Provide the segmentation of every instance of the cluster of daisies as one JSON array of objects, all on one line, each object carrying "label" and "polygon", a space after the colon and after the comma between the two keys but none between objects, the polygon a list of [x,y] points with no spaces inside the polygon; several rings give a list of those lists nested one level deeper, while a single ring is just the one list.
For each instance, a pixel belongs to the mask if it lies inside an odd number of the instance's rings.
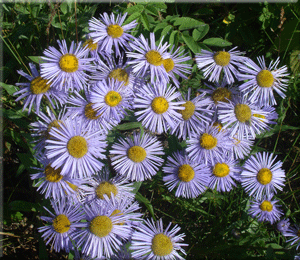
[{"label": "cluster of daisies", "polygon": [[[141,35],[137,38],[130,33],[138,24],[134,21],[123,26],[127,14],[115,16],[104,13],[99,19],[93,18],[89,21],[88,39],[83,43],[73,43],[68,47],[65,40],[58,41],[58,48],[50,47],[44,51],[39,72],[33,64],[29,64],[32,75],[17,71],[30,82],[16,84],[21,87],[17,101],[25,98],[24,107],[30,112],[34,108],[39,120],[31,124],[36,143],[35,156],[43,167],[30,177],[37,180],[37,190],[50,200],[53,210],[46,209],[50,215],[41,217],[47,224],[39,229],[46,242],[56,251],[74,251],[77,258],[94,259],[182,259],[185,253],[183,239],[185,235],[179,233],[180,229],[177,225],[164,227],[162,220],[156,222],[151,219],[143,220],[139,205],[135,200],[133,183],[149,180],[161,170],[164,174],[163,181],[170,191],[176,190],[175,197],[195,198],[208,189],[215,189],[220,192],[231,191],[239,182],[252,199],[249,214],[261,221],[277,222],[283,214],[274,195],[283,189],[285,177],[281,162],[272,154],[264,152],[249,156],[256,135],[268,130],[276,119],[274,91],[283,98],[288,75],[286,66],[278,68],[279,58],[267,67],[263,57],[258,58],[259,66],[237,50],[211,52],[203,50],[195,58],[198,67],[208,81],[206,89],[199,89],[195,97],[190,88],[187,94],[180,93],[180,82],[190,74],[192,59],[184,50],[171,48],[167,42],[155,40],[154,33],[150,33],[150,40]],[[108,145],[107,136],[128,115],[134,115],[134,120],[141,122],[146,132],[135,131],[114,141],[112,145]],[[167,149],[156,136],[161,134],[174,135],[181,141],[186,140],[187,146],[185,150],[176,151],[164,161],[162,157]],[[284,233],[295,237],[299,232],[297,227]],[[247,159],[241,168],[240,164],[243,159]]]}]

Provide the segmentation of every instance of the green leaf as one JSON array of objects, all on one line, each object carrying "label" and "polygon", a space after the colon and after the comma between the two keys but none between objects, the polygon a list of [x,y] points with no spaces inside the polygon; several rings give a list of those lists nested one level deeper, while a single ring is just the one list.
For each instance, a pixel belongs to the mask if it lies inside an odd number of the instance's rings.
[{"label": "green leaf", "polygon": [[129,13],[127,14],[131,14],[139,12],[141,12],[139,13],[143,12],[143,11],[145,7],[142,5],[138,5],[140,4],[136,5],[135,5],[126,9],[125,12]]},{"label": "green leaf", "polygon": [[193,34],[192,34],[195,41],[199,41],[200,40],[208,33],[209,29],[209,25],[207,24],[202,24],[204,25],[198,28],[193,30]]},{"label": "green leaf", "polygon": [[204,44],[212,46],[223,47],[230,46],[233,44],[229,42],[220,38],[208,38],[210,39],[205,39],[203,42]]},{"label": "green leaf", "polygon": [[144,13],[143,12],[140,19],[142,23],[146,30],[150,31],[150,27],[148,19],[146,14]]},{"label": "green leaf", "polygon": [[29,59],[34,62],[38,64],[43,63],[41,56],[28,56]]},{"label": "green leaf", "polygon": [[292,71],[295,76],[300,73],[300,50],[293,50],[290,57],[290,66]]},{"label": "green leaf", "polygon": [[124,23],[122,24],[125,25],[137,19],[141,16],[142,13],[141,12],[137,12],[135,13],[134,13],[128,17]]},{"label": "green leaf", "polygon": [[136,194],[141,186],[142,185],[142,181],[138,182],[134,182],[133,184],[134,190],[133,189],[132,193]]},{"label": "green leaf", "polygon": [[196,20],[192,18],[186,17],[175,18],[174,26],[178,26],[179,24],[179,30],[185,30],[189,29],[198,28],[203,25],[203,22]]},{"label": "green leaf", "polygon": [[23,165],[25,166],[26,170],[30,172],[31,173],[36,173],[34,169],[32,167],[33,165],[37,165],[37,160],[31,155],[33,154],[21,153],[17,153],[17,155]]},{"label": "green leaf", "polygon": [[172,25],[168,25],[162,30],[161,35],[162,36],[166,36],[169,32],[170,34],[170,30],[173,28]]},{"label": "green leaf", "polygon": [[124,123],[120,125],[117,125],[115,128],[115,129],[123,131],[126,130],[134,129],[138,128],[142,128],[142,126],[141,122],[131,122],[129,123]]},{"label": "green leaf", "polygon": [[66,14],[68,11],[68,4],[66,2],[62,2],[60,6],[60,8],[63,14]]},{"label": "green leaf", "polygon": [[184,41],[191,51],[196,54],[201,52],[201,48],[200,47],[197,43],[193,38],[194,37],[182,35],[182,37]]},{"label": "green leaf", "polygon": [[137,200],[145,205],[146,207],[149,211],[151,215],[155,222],[156,220],[154,213],[153,207],[149,200],[138,192],[137,192],[135,196],[136,200]]},{"label": "green leaf", "polygon": [[159,16],[159,13],[155,6],[156,5],[148,5],[144,8],[146,8],[147,12],[155,16]]},{"label": "green leaf", "polygon": [[168,27],[168,23],[162,22],[164,23],[159,23],[155,26],[154,31],[155,32],[166,27],[167,25]]},{"label": "green leaf", "polygon": [[[176,48],[178,41],[178,31],[176,30],[177,31],[172,31],[172,32],[169,38],[169,39],[170,48],[171,50],[174,45]],[[175,37],[177,34],[177,43]]]},{"label": "green leaf", "polygon": [[300,128],[300,127],[296,127],[287,125],[275,125],[273,129],[270,130],[260,134],[255,137],[258,138],[264,138],[272,136],[274,134],[285,131],[290,130],[299,130]]},{"label": "green leaf", "polygon": [[13,201],[9,204],[10,210],[16,211],[20,211],[27,212],[36,211],[36,209],[38,206],[38,204],[29,202],[28,201],[16,200],[18,201]]},{"label": "green leaf", "polygon": [[0,86],[6,90],[9,95],[13,95],[18,89],[17,87],[13,85],[9,85],[2,82],[0,82]]}]

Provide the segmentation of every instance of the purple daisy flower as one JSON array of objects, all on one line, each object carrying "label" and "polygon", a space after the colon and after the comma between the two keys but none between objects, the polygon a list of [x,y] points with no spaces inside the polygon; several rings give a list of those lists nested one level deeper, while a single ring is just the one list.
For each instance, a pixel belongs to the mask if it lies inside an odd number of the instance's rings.
[{"label": "purple daisy flower", "polygon": [[148,84],[144,86],[136,92],[136,97],[134,100],[134,109],[138,109],[135,113],[137,120],[142,122],[142,124],[152,132],[156,132],[160,134],[167,131],[170,127],[174,129],[178,121],[182,120],[182,115],[175,110],[184,110],[185,108],[181,105],[185,103],[184,101],[174,101],[181,95],[180,92],[177,92],[175,87],[170,87],[168,88],[167,84],[157,83],[154,85]]},{"label": "purple daisy flower", "polygon": [[88,86],[89,75],[84,71],[92,71],[95,69],[91,63],[95,58],[87,58],[89,51],[87,47],[83,48],[81,45],[81,41],[78,45],[72,42],[69,50],[67,46],[65,39],[61,43],[58,39],[59,50],[51,46],[42,53],[47,57],[42,56],[43,63],[41,63],[41,74],[45,79],[49,80],[52,86],[61,90],[68,91],[69,89],[74,90],[74,89],[81,90]]},{"label": "purple daisy flower", "polygon": [[234,77],[238,72],[236,68],[242,65],[246,58],[241,56],[243,52],[238,51],[234,50],[238,47],[235,47],[227,52],[223,50],[223,51],[212,52],[202,49],[200,54],[197,54],[195,59],[199,69],[203,70],[204,74],[204,77],[213,82],[219,82],[220,76],[222,71],[224,74],[224,80],[229,84],[234,83],[235,79]]},{"label": "purple daisy flower", "polygon": [[283,213],[277,208],[281,207],[275,204],[280,201],[276,200],[272,200],[273,194],[270,194],[258,200],[254,200],[250,201],[250,203],[249,214],[254,218],[256,217],[258,221],[262,222],[265,221],[269,222],[272,224],[278,221]]},{"label": "purple daisy flower", "polygon": [[49,101],[53,108],[56,108],[55,103],[59,103],[61,106],[65,103],[67,98],[67,94],[52,87],[49,81],[45,78],[41,77],[34,64],[29,62],[30,71],[31,69],[32,77],[21,70],[17,71],[20,75],[22,75],[31,82],[25,83],[16,83],[16,86],[20,86],[23,88],[12,95],[21,95],[14,101],[18,101],[25,98],[23,108],[23,112],[28,106],[28,114],[30,114],[33,105],[35,108],[36,114],[39,115],[40,111],[41,100],[45,96]]},{"label": "purple daisy flower", "polygon": [[118,143],[114,143],[110,151],[111,158],[113,166],[117,173],[132,181],[143,181],[147,179],[151,179],[158,171],[160,166],[163,165],[164,160],[158,156],[164,155],[162,144],[158,140],[156,136],[151,136],[147,133],[141,136],[137,133],[133,133],[133,138],[120,139]]},{"label": "purple daisy flower", "polygon": [[242,169],[238,165],[238,161],[234,160],[229,154],[223,154],[223,158],[221,159],[216,159],[215,158],[214,163],[210,163],[208,164],[211,170],[210,182],[208,185],[209,188],[214,189],[216,188],[218,192],[227,192],[231,190],[236,184],[233,180],[240,181],[240,174]]},{"label": "purple daisy flower", "polygon": [[254,142],[255,139],[250,137],[244,137],[241,139],[236,138],[238,137],[233,137],[229,138],[231,139],[233,144],[232,148],[232,152],[233,158],[238,159],[243,159],[250,154],[251,148],[253,146]]},{"label": "purple daisy flower", "polygon": [[160,42],[158,46],[156,46],[155,41],[155,37],[154,33],[150,33],[150,45],[143,35],[141,34],[139,38],[132,43],[128,43],[135,52],[126,52],[127,58],[131,58],[133,59],[127,63],[133,65],[133,72],[139,77],[144,77],[150,73],[151,83],[155,85],[155,79],[163,83],[169,83],[169,75],[163,65],[163,60],[169,58],[169,54],[166,52],[168,47],[169,47],[168,43],[162,44],[163,38]]},{"label": "purple daisy flower", "polygon": [[193,198],[197,197],[207,189],[208,184],[210,180],[210,176],[209,169],[205,164],[197,163],[189,159],[187,155],[183,152],[178,151],[169,156],[168,155],[166,166],[163,167],[163,172],[167,174],[167,175],[163,177],[163,180],[170,191],[177,187],[175,195],[176,197]]},{"label": "purple daisy flower", "polygon": [[108,81],[103,80],[96,83],[96,85],[92,87],[89,97],[91,103],[93,103],[92,108],[97,111],[96,117],[100,115],[108,121],[110,121],[112,117],[119,123],[127,114],[126,109],[130,110],[132,107],[133,92],[129,89],[124,87],[123,83],[115,80],[116,79],[108,79]]},{"label": "purple daisy flower", "polygon": [[49,213],[51,217],[42,216],[41,219],[52,224],[45,226],[37,228],[39,232],[43,233],[42,236],[46,242],[46,245],[50,243],[53,249],[57,252],[64,250],[68,253],[73,247],[72,242],[74,239],[73,235],[76,230],[85,226],[85,223],[79,222],[85,218],[84,213],[81,209],[81,204],[73,204],[73,201],[69,201],[66,199],[60,199],[55,202],[51,200],[51,204],[56,214],[54,214],[44,207],[45,210]]},{"label": "purple daisy flower", "polygon": [[257,58],[260,66],[256,65],[251,59],[247,59],[244,64],[239,67],[239,70],[244,73],[239,74],[240,80],[248,80],[248,81],[239,86],[240,91],[247,95],[250,102],[261,105],[275,105],[276,101],[273,92],[276,91],[282,98],[286,98],[284,93],[286,90],[288,79],[284,79],[284,77],[289,76],[287,66],[284,66],[278,69],[277,68],[279,62],[279,58],[274,62],[272,60],[268,68],[265,63],[264,56]]},{"label": "purple daisy flower", "polygon": [[280,161],[275,162],[277,156],[275,156],[271,153],[262,152],[251,156],[246,161],[243,167],[243,170],[241,174],[241,185],[249,195],[258,198],[272,193],[276,193],[278,190],[282,191],[284,185],[285,177],[285,173],[282,169],[282,162]]},{"label": "purple daisy flower", "polygon": [[284,234],[285,237],[292,237],[286,241],[288,242],[286,243],[290,243],[290,245],[295,245],[293,244],[298,243],[296,249],[297,251],[300,245],[300,226],[298,225],[290,225]]},{"label": "purple daisy flower", "polygon": [[95,130],[78,120],[69,118],[62,123],[58,123],[60,127],[58,128],[52,128],[49,133],[53,138],[46,140],[46,155],[48,159],[52,159],[51,167],[55,169],[61,168],[61,174],[64,175],[69,174],[73,178],[89,177],[95,172],[101,169],[104,164],[97,159],[105,159],[104,153],[107,143],[104,141],[106,137],[101,130]]},{"label": "purple daisy flower", "polygon": [[128,33],[132,29],[136,27],[138,23],[135,20],[126,25],[122,25],[126,19],[127,13],[125,13],[122,17],[119,13],[116,18],[112,12],[110,16],[106,13],[102,13],[99,20],[93,17],[89,22],[89,28],[90,32],[89,35],[95,43],[98,43],[99,47],[99,51],[104,51],[108,53],[112,53],[113,46],[115,47],[115,51],[117,56],[121,56],[120,48],[123,49],[128,48],[126,49],[131,49],[128,43],[131,40],[136,38]]},{"label": "purple daisy flower", "polygon": [[172,129],[172,134],[175,134],[179,138],[183,138],[184,140],[191,135],[191,132],[203,131],[205,126],[210,124],[211,120],[211,116],[213,115],[213,110],[206,108],[211,105],[212,101],[211,102],[208,98],[204,98],[204,94],[197,96],[191,100],[190,96],[191,94],[191,89],[189,89],[187,94],[185,97],[179,96],[179,101],[185,101],[185,103],[180,105],[186,109],[178,111],[182,115],[183,121],[178,121],[176,125]]},{"label": "purple daisy flower", "polygon": [[208,160],[212,163],[219,159],[222,160],[224,153],[227,153],[232,148],[232,143],[229,138],[227,133],[224,131],[219,131],[219,129],[211,124],[211,125],[205,127],[203,131],[192,132],[189,140],[187,140],[187,150],[189,157],[193,160],[207,164]]},{"label": "purple daisy flower", "polygon": [[150,220],[145,220],[144,224],[141,224],[133,234],[131,242],[130,250],[132,250],[132,257],[135,259],[162,260],[172,260],[176,259],[179,260],[183,260],[184,258],[178,254],[179,250],[182,254],[186,254],[184,249],[181,247],[189,245],[182,243],[185,236],[185,234],[176,234],[180,231],[180,227],[177,225],[170,230],[171,222],[164,231],[162,219],[154,223],[153,219]]},{"label": "purple daisy flower", "polygon": [[277,224],[277,230],[281,232],[284,236],[289,228],[290,224],[289,219],[284,219],[280,220]]}]

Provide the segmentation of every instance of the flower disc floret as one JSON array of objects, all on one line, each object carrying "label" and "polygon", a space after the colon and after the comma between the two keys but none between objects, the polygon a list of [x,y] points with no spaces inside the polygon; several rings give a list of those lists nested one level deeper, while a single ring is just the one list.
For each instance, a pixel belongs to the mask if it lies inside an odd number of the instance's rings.
[{"label": "flower disc floret", "polygon": [[63,233],[67,232],[70,228],[71,223],[70,222],[67,216],[63,214],[59,214],[53,221],[53,223],[52,225],[55,231],[59,233]]},{"label": "flower disc floret", "polygon": [[166,71],[167,72],[168,72],[172,71],[175,65],[174,61],[170,58],[166,59],[163,59],[162,63]]},{"label": "flower disc floret", "polygon": [[217,146],[217,138],[216,138],[209,134],[205,133],[200,137],[200,143],[201,147],[203,147],[205,149],[210,150]]},{"label": "flower disc floret", "polygon": [[229,166],[225,163],[218,163],[214,166],[213,170],[213,174],[217,177],[223,177],[227,176],[230,172]]},{"label": "flower disc floret", "polygon": [[178,170],[178,177],[181,181],[185,182],[189,182],[194,179],[195,174],[194,170],[190,165],[186,164],[182,165],[181,165]]},{"label": "flower disc floret", "polygon": [[96,189],[96,194],[99,199],[104,199],[104,195],[107,195],[110,199],[111,197],[111,193],[113,193],[115,197],[118,193],[118,190],[116,186],[110,182],[104,181],[103,183],[102,181]]},{"label": "flower disc floret", "polygon": [[59,173],[61,173],[61,169],[60,168],[56,169],[52,168],[49,163],[49,165],[46,166],[44,172],[45,176],[47,181],[52,182],[58,182],[64,177]]},{"label": "flower disc floret", "polygon": [[155,97],[152,102],[151,105],[152,110],[157,114],[162,114],[166,112],[168,110],[169,106],[168,101],[163,97]]},{"label": "flower disc floret", "polygon": [[173,245],[170,238],[164,234],[160,233],[160,234],[155,235],[153,239],[152,240],[152,250],[155,255],[160,256],[164,256],[168,255],[172,252],[173,248]]},{"label": "flower disc floret", "polygon": [[271,202],[266,200],[265,200],[260,204],[259,208],[263,211],[266,211],[271,212],[273,210],[273,206]]},{"label": "flower disc floret", "polygon": [[189,120],[194,114],[195,110],[195,106],[193,102],[191,101],[187,101],[186,103],[181,105],[182,106],[186,108],[183,110],[181,110],[178,112],[182,114],[182,118],[185,120]]},{"label": "flower disc floret", "polygon": [[161,66],[163,63],[163,59],[161,55],[158,51],[154,50],[149,50],[151,51],[148,51],[145,55],[146,58],[149,63],[156,66]]},{"label": "flower disc floret", "polygon": [[234,108],[234,112],[237,119],[239,121],[242,123],[248,122],[251,118],[252,114],[251,110],[249,106],[245,104],[236,104]]},{"label": "flower disc floret", "polygon": [[43,77],[38,76],[31,81],[30,85],[30,89],[32,93],[36,95],[46,93],[50,88],[50,84],[48,84],[48,80],[41,78]]},{"label": "flower disc floret", "polygon": [[124,84],[126,87],[129,83],[129,76],[125,69],[119,68],[113,70],[108,74],[109,78],[112,78],[121,82],[124,82]]},{"label": "flower disc floret", "polygon": [[115,107],[116,106],[122,101],[122,97],[118,92],[114,91],[110,91],[106,94],[105,99],[105,103],[111,107]]},{"label": "flower disc floret", "polygon": [[144,148],[143,148],[139,146],[132,146],[134,147],[130,147],[127,152],[128,158],[134,162],[137,163],[144,161],[145,157],[146,159],[147,154]]},{"label": "flower disc floret", "polygon": [[89,228],[91,232],[92,233],[97,236],[101,238],[107,236],[111,231],[113,227],[113,226],[112,222],[110,218],[106,216],[96,216],[90,223],[90,224]]},{"label": "flower disc floret", "polygon": [[270,71],[268,70],[262,70],[257,74],[256,78],[257,84],[261,87],[266,88],[271,88],[274,82],[274,77]]},{"label": "flower disc floret", "polygon": [[92,51],[96,50],[98,46],[96,42],[95,44],[92,39],[88,39],[83,45],[83,47],[87,46],[87,48],[91,51]]},{"label": "flower disc floret", "polygon": [[98,119],[101,115],[98,115],[97,117],[97,111],[92,108],[93,103],[88,103],[85,107],[84,112],[86,117],[90,119],[94,120]]},{"label": "flower disc floret", "polygon": [[78,70],[79,64],[78,60],[76,56],[72,54],[66,54],[62,56],[61,57],[59,61],[59,65],[62,70],[68,73],[70,73],[74,72]]},{"label": "flower disc floret", "polygon": [[264,185],[265,185],[269,184],[272,180],[272,172],[267,168],[263,168],[261,169],[260,169],[257,175],[257,178],[258,182]]},{"label": "flower disc floret", "polygon": [[87,142],[84,137],[80,136],[74,136],[68,141],[67,145],[67,149],[70,155],[76,158],[80,158],[84,156],[88,151],[88,147]]},{"label": "flower disc floret", "polygon": [[107,29],[107,34],[113,38],[118,38],[122,36],[123,34],[123,28],[117,24],[112,24],[108,26]]},{"label": "flower disc floret", "polygon": [[228,65],[230,61],[230,53],[224,51],[220,51],[216,53],[215,53],[213,57],[214,60],[217,65],[223,66],[223,67]]},{"label": "flower disc floret", "polygon": [[215,104],[216,104],[221,101],[222,102],[228,102],[228,100],[231,100],[232,96],[232,94],[230,90],[224,87],[220,87],[216,89],[212,94],[212,98]]}]

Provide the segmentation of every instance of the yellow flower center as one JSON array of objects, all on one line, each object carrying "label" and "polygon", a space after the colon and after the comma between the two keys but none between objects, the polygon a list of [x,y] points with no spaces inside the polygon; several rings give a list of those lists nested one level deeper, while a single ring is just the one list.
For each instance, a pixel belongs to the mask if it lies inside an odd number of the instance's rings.
[{"label": "yellow flower center", "polygon": [[65,54],[60,58],[59,65],[62,70],[66,72],[70,73],[74,72],[78,70],[79,64],[78,60],[76,56],[72,54]]},{"label": "yellow flower center", "polygon": [[214,148],[215,146],[216,148],[217,142],[217,138],[216,138],[209,134],[205,133],[200,137],[200,143],[201,147],[203,147],[205,149],[209,150]]},{"label": "yellow flower center", "polygon": [[59,173],[61,173],[61,169],[60,168],[56,169],[52,168],[49,163],[45,168],[44,173],[47,181],[52,182],[59,182],[63,177],[64,176]]},{"label": "yellow flower center", "polygon": [[31,81],[30,85],[30,89],[32,93],[36,95],[40,94],[45,93],[50,89],[50,85],[47,80],[42,78],[42,77],[39,76],[37,77]]},{"label": "yellow flower center", "polygon": [[183,119],[186,120],[190,119],[194,113],[195,109],[195,106],[193,102],[189,101],[185,102],[187,103],[180,105],[186,108],[183,110],[179,110],[179,111],[182,115]]},{"label": "yellow flower center", "polygon": [[112,78],[119,81],[120,82],[124,82],[124,84],[126,87],[129,83],[129,76],[125,69],[118,68],[113,70],[109,73],[109,78]]},{"label": "yellow flower center", "polygon": [[165,58],[162,62],[163,65],[167,73],[168,72],[169,72],[173,70],[174,66],[174,61],[170,58],[166,59]]},{"label": "yellow flower center", "polygon": [[87,39],[83,45],[83,47],[88,46],[86,47],[92,51],[96,50],[97,48],[97,43],[94,43],[92,39],[88,39],[88,41]]},{"label": "yellow flower center", "polygon": [[256,77],[257,83],[260,87],[267,88],[271,87],[273,85],[274,81],[274,77],[270,71],[268,70],[261,70],[257,75]]},{"label": "yellow flower center", "polygon": [[173,245],[170,238],[167,236],[161,233],[156,235],[155,235],[153,239],[152,240],[152,249],[153,253],[157,256],[165,256],[169,255],[172,251],[173,249]]},{"label": "yellow flower center", "polygon": [[184,164],[180,166],[178,170],[178,177],[181,181],[185,182],[189,182],[190,181],[194,178],[195,174],[194,170],[193,169],[190,165],[186,164]]},{"label": "yellow flower center", "polygon": [[88,103],[85,107],[85,116],[89,119],[93,120],[97,119],[102,115],[98,115],[97,117],[97,111],[95,111],[92,107],[93,103]]},{"label": "yellow flower center", "polygon": [[75,191],[79,190],[78,189],[78,186],[67,181],[66,182],[71,189]]},{"label": "yellow flower center", "polygon": [[101,238],[107,236],[111,231],[113,227],[113,226],[112,222],[110,218],[106,216],[96,216],[90,223],[89,228],[91,232],[92,233],[97,236]]},{"label": "yellow flower center", "polygon": [[264,185],[266,185],[271,182],[272,178],[272,172],[267,168],[263,168],[261,169],[260,169],[257,175],[257,178],[258,182]]},{"label": "yellow flower center", "polygon": [[48,124],[47,129],[45,133],[47,139],[49,139],[53,136],[51,134],[50,136],[50,131],[52,128],[53,127],[58,128],[56,129],[60,129],[61,128],[59,124],[59,123],[63,123],[62,122],[61,120],[54,120]]},{"label": "yellow flower center", "polygon": [[121,96],[118,92],[114,91],[110,91],[106,94],[105,99],[105,103],[111,107],[115,107],[116,106],[122,101],[122,97]]},{"label": "yellow flower center", "polygon": [[237,119],[239,121],[242,123],[248,122],[251,118],[252,113],[250,107],[248,105],[244,104],[237,104],[236,106],[235,104],[234,112]]},{"label": "yellow flower center", "polygon": [[231,100],[232,96],[232,95],[231,91],[224,87],[220,87],[218,88],[213,92],[212,97],[213,100],[215,104],[216,104],[221,101],[222,102],[228,102],[226,103],[230,102],[227,100]]},{"label": "yellow flower center", "polygon": [[220,52],[215,53],[213,57],[216,64],[221,66],[225,66],[229,64],[230,60],[230,54],[228,52],[222,51],[218,51]]},{"label": "yellow flower center", "polygon": [[104,195],[106,195],[110,198],[111,198],[111,194],[112,192],[115,197],[118,193],[117,187],[113,184],[109,182],[105,181],[103,183],[102,181],[96,189],[96,194],[99,199],[104,199]]},{"label": "yellow flower center", "polygon": [[228,175],[230,171],[229,166],[225,163],[216,163],[213,169],[213,174],[217,177],[224,177]]},{"label": "yellow flower center", "polygon": [[[124,214],[120,211],[121,210],[115,209],[110,216],[116,215],[120,216]],[[121,223],[116,223],[116,225],[124,225],[124,222],[119,222]]]},{"label": "yellow flower center", "polygon": [[148,51],[145,55],[146,58],[149,63],[156,66],[161,66],[163,63],[163,59],[161,55],[158,51],[153,50],[149,50],[151,51]]},{"label": "yellow flower center", "polygon": [[123,34],[123,28],[117,24],[112,24],[107,27],[107,31],[108,35],[112,37],[113,38],[118,38],[122,36]]},{"label": "yellow flower center", "polygon": [[70,224],[71,224],[68,218],[68,217],[63,214],[59,214],[53,221],[53,223],[52,225],[55,231],[59,233],[63,233],[67,232],[70,228]]},{"label": "yellow flower center", "polygon": [[216,121],[216,122],[213,123],[213,126],[217,128],[219,132],[222,130],[222,124],[221,123]]},{"label": "yellow flower center", "polygon": [[75,158],[80,158],[84,156],[88,151],[88,147],[87,142],[84,137],[80,136],[74,136],[68,141],[67,145],[67,149],[70,155],[74,157]]},{"label": "yellow flower center", "polygon": [[261,206],[259,206],[262,211],[266,211],[271,212],[273,208],[273,206],[271,202],[269,201],[265,201],[267,200],[263,201],[260,205]]},{"label": "yellow flower center", "polygon": [[132,146],[134,147],[130,147],[127,151],[127,155],[129,159],[136,163],[142,162],[146,157],[147,153],[146,153],[145,149],[139,146]]},{"label": "yellow flower center", "polygon": [[151,105],[152,110],[157,114],[162,114],[166,112],[168,110],[169,106],[168,101],[163,97],[155,97],[152,102]]}]

